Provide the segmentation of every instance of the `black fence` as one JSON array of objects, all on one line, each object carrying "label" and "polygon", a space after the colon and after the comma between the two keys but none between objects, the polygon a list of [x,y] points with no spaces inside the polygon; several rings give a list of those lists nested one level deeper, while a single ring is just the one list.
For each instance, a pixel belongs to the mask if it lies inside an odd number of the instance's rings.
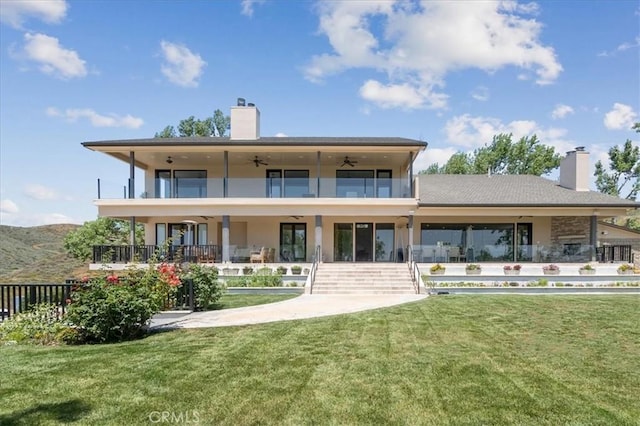
[{"label": "black fence", "polygon": [[67,300],[71,293],[72,284],[0,284],[0,320],[4,320],[14,314],[26,311],[32,306],[37,304],[44,303],[52,304],[57,306],[59,315],[64,314],[67,304]]},{"label": "black fence", "polygon": [[[27,311],[34,305],[43,303],[52,304],[58,307],[58,311],[59,315],[63,315],[66,311],[68,305],[67,300],[70,298],[73,287],[83,284],[77,280],[66,280],[65,284],[0,284],[0,321],[9,318],[14,314]],[[188,310],[194,311],[195,307],[194,289],[192,280],[183,280],[183,285],[177,288],[175,295],[167,294],[165,309]]]},{"label": "black fence", "polygon": [[191,245],[171,246],[167,247],[154,245],[97,245],[93,247],[92,263],[127,263],[133,261],[143,263],[147,263],[151,260],[163,262],[179,263],[181,262],[204,263],[213,263],[221,259],[221,253],[217,245]]},{"label": "black fence", "polygon": [[607,245],[596,248],[597,260],[602,263],[623,262],[634,263],[634,256],[631,245]]}]

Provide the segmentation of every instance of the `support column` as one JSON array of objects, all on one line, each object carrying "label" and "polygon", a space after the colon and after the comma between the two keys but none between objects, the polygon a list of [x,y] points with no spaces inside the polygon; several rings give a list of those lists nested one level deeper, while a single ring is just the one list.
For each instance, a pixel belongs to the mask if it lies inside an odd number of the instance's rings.
[{"label": "support column", "polygon": [[230,235],[229,231],[230,225],[230,217],[227,215],[223,215],[222,218],[222,262],[230,262],[230,244],[229,246],[230,238],[229,240]]},{"label": "support column", "polygon": [[223,172],[223,197],[226,198],[228,197],[228,151],[224,151]]},{"label": "support column", "polygon": [[[134,151],[130,151],[129,155],[130,175],[128,184],[128,199],[135,199],[135,155]],[[131,246],[130,257],[129,261],[134,263],[135,259],[135,252],[134,247],[136,244],[136,237],[135,233],[136,227],[136,220],[135,216],[130,216],[130,242]]]},{"label": "support column", "polygon": [[[320,256],[320,257],[317,262],[322,262],[322,241],[323,237],[322,220],[322,216],[320,215],[316,215],[315,218],[315,246],[320,246],[319,252]],[[314,254],[315,252],[315,247],[314,248]]]},{"label": "support column", "polygon": [[[414,235],[413,237],[414,232],[413,229],[414,215],[414,211],[410,211],[409,213],[408,220],[408,244],[411,248],[411,249],[407,254],[407,258],[410,252],[413,256],[413,243]],[[412,261],[414,259],[407,259],[408,261]]]},{"label": "support column", "polygon": [[590,219],[590,238],[589,243],[592,247],[591,252],[591,261],[596,261],[597,259],[596,253],[597,237],[597,222],[598,216],[592,215]]},{"label": "support column", "polygon": [[409,155],[409,198],[416,198],[415,194],[414,193],[413,170],[413,152],[410,152]]},{"label": "support column", "polygon": [[[316,194],[316,198],[320,197],[320,186],[321,166],[321,154],[319,150],[317,153],[317,177]],[[316,218],[318,217],[317,215]]]}]

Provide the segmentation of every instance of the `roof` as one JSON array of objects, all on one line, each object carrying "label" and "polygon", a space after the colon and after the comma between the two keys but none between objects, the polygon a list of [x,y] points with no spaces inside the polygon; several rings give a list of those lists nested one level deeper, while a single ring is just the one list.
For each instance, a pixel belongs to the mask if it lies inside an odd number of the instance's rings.
[{"label": "roof", "polygon": [[181,137],[177,138],[154,138],[119,140],[89,141],[81,143],[87,148],[96,147],[153,146],[170,146],[174,145],[191,146],[305,146],[413,146],[423,149],[427,147],[427,142],[412,139],[395,137],[264,137],[254,140],[232,140],[228,137]]},{"label": "roof", "polygon": [[527,175],[469,175],[425,174],[419,176],[419,207],[426,207],[524,207],[617,207],[636,208],[640,207],[635,201],[623,199],[593,191],[576,191],[562,187],[558,183],[542,177]]}]

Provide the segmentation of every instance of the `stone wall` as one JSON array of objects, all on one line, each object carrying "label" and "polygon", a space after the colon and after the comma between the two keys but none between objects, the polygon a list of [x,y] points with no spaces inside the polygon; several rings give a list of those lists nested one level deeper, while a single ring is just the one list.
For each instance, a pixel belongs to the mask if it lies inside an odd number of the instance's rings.
[{"label": "stone wall", "polygon": [[552,245],[561,247],[565,244],[573,244],[577,243],[585,245],[590,245],[590,225],[591,221],[590,217],[578,217],[571,216],[567,217],[551,217],[551,239]]}]

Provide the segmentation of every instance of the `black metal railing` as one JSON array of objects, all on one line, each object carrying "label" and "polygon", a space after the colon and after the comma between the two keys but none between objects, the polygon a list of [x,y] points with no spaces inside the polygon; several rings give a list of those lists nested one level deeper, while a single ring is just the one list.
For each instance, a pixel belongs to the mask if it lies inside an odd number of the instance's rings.
[{"label": "black metal railing", "polygon": [[606,245],[597,248],[596,250],[597,260],[602,263],[621,262],[634,263],[634,257],[631,245]]},{"label": "black metal railing", "polygon": [[8,318],[17,313],[24,312],[34,305],[44,303],[52,304],[58,307],[58,312],[60,315],[64,314],[67,304],[67,299],[70,297],[72,284],[0,284],[0,321]]},{"label": "black metal railing", "polygon": [[179,263],[183,262],[202,263],[213,263],[221,259],[221,254],[218,245],[191,245],[169,246],[169,247],[153,245],[95,245],[93,249],[92,263],[125,263],[132,262],[149,263],[150,261]]}]

